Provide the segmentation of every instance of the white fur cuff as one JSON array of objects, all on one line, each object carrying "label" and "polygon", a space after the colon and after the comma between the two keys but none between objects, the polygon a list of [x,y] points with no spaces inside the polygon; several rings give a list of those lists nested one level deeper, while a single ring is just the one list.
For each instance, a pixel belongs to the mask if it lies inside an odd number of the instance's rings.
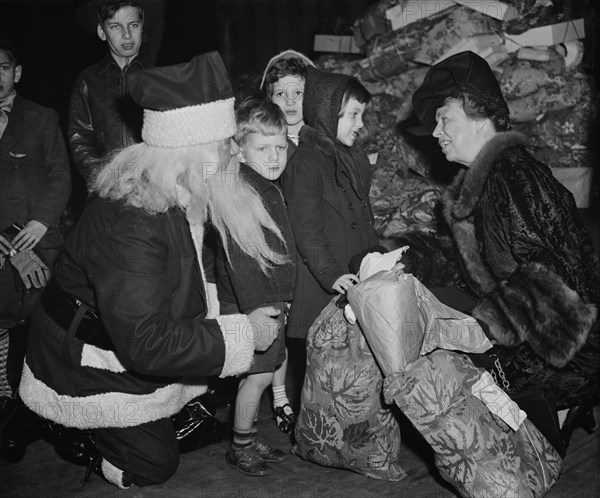
[{"label": "white fur cuff", "polygon": [[222,332],[226,348],[224,365],[221,373],[219,377],[224,378],[224,377],[241,375],[249,370],[252,364],[254,353],[254,333],[247,316],[243,314],[234,314],[232,315],[221,315],[216,317]]},{"label": "white fur cuff", "polygon": [[208,143],[225,139],[234,135],[236,131],[236,124],[234,110],[235,98],[231,98],[194,106],[189,106],[166,111],[156,111],[145,109],[142,136],[143,140],[147,145],[165,148],[183,147]]},{"label": "white fur cuff", "polygon": [[105,477],[107,481],[115,485],[121,489],[126,489],[131,486],[125,486],[123,483],[123,471],[115,466],[109,462],[103,457],[101,463],[101,468],[103,476]]}]

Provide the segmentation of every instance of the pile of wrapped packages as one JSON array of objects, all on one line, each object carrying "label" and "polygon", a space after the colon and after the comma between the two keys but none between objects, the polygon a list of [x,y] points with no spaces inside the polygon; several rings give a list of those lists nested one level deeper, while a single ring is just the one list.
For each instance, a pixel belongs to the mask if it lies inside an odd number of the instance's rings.
[{"label": "pile of wrapped packages", "polygon": [[445,186],[433,180],[432,169],[445,167],[412,145],[401,125],[412,117],[411,96],[421,83],[430,66],[460,51],[471,50],[486,59],[497,76],[510,109],[513,128],[531,137],[531,148],[536,157],[553,168],[555,174],[574,194],[579,207],[588,207],[593,157],[588,147],[590,126],[596,111],[596,100],[591,77],[582,68],[584,29],[584,19],[570,19],[556,10],[550,0],[381,0],[368,8],[363,17],[355,21],[353,27],[353,45],[363,51],[362,55],[328,54],[319,56],[315,62],[321,68],[356,76],[374,96],[361,142],[375,162],[374,179],[371,194],[379,235],[384,237],[412,230],[435,230],[436,220],[435,207]]}]

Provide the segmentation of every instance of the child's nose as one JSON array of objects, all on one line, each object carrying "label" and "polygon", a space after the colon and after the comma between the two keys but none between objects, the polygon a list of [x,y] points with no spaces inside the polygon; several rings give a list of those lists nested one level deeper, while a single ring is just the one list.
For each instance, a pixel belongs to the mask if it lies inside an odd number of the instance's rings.
[{"label": "child's nose", "polygon": [[131,32],[129,27],[125,27],[123,31],[123,38],[127,39],[131,38]]}]

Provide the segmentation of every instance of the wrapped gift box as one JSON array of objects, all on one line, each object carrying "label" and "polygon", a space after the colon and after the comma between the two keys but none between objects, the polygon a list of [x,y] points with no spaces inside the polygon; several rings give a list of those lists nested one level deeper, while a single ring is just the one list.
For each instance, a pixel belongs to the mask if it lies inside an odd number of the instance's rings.
[{"label": "wrapped gift box", "polygon": [[590,207],[590,193],[594,168],[590,167],[569,167],[565,168],[551,168],[554,177],[560,181],[574,196],[578,208],[582,209],[586,209]]},{"label": "wrapped gift box", "polygon": [[405,27],[413,23],[432,16],[439,14],[446,9],[454,6],[453,0],[406,0],[391,8],[386,11],[387,19],[390,21],[392,30],[397,30]]},{"label": "wrapped gift box", "polygon": [[573,41],[585,38],[584,19],[577,19],[564,22],[537,27],[528,30],[520,34],[516,35],[505,34],[505,44],[509,53],[517,51],[522,47],[533,47],[550,46]]},{"label": "wrapped gift box", "polygon": [[353,36],[339,35],[318,34],[315,35],[313,48],[315,51],[322,52],[352,53],[359,54],[363,52],[358,46]]},{"label": "wrapped gift box", "polygon": [[461,5],[489,16],[502,21],[509,21],[519,17],[519,13],[515,7],[506,3],[495,0],[484,1],[480,0],[454,0],[454,2]]}]

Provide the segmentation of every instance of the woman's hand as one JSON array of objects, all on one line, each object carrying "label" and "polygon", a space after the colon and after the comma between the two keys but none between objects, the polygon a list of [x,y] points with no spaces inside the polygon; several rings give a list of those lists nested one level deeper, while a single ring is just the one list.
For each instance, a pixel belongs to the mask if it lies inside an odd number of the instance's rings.
[{"label": "woman's hand", "polygon": [[38,221],[34,220],[30,220],[27,224],[15,237],[12,242],[15,250],[20,251],[28,249],[32,249],[36,246],[47,231],[47,227]]},{"label": "woman's hand", "polygon": [[344,294],[351,288],[359,281],[358,276],[354,274],[346,274],[339,277],[335,282],[332,287],[335,291],[341,294]]}]

